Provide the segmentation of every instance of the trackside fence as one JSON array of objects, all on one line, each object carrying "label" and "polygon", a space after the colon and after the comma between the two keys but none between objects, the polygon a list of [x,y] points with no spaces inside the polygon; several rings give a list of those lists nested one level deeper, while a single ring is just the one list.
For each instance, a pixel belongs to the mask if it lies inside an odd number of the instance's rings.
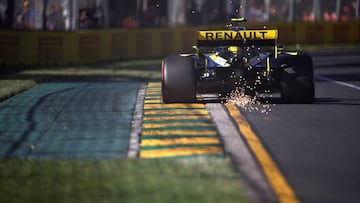
[{"label": "trackside fence", "polygon": [[[190,52],[196,41],[196,33],[198,30],[217,29],[224,29],[220,26],[213,26],[211,27],[191,27],[152,29],[113,29],[93,30],[77,32],[60,32],[30,31],[0,30],[0,65],[12,66],[46,65],[69,65],[88,64],[104,61],[151,58],[162,57],[172,52]],[[279,29],[279,34],[278,43],[286,44],[322,44],[345,43],[360,43],[360,21],[348,21],[350,22],[308,23],[275,23],[266,25],[268,29]],[[247,24],[248,28],[260,29],[264,28],[264,24]]]}]

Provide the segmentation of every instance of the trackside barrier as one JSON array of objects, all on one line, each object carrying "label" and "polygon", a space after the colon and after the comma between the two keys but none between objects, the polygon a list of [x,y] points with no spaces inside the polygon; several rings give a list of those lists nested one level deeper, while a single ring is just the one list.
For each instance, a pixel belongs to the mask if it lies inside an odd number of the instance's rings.
[{"label": "trackside barrier", "polygon": [[[72,65],[93,63],[103,61],[162,57],[172,52],[188,52],[192,51],[192,45],[196,44],[196,36],[198,30],[202,30],[223,29],[223,26],[213,26],[211,27],[195,27],[148,29],[110,29],[89,31],[71,32],[20,31],[10,30],[0,30],[0,65],[23,65],[27,66],[32,65]],[[278,43],[287,44],[303,44],[360,43],[360,21],[352,21],[341,23],[336,22],[330,23],[280,23],[266,24],[266,29],[279,29],[279,34]],[[265,24],[247,24],[248,29],[263,29]]]}]

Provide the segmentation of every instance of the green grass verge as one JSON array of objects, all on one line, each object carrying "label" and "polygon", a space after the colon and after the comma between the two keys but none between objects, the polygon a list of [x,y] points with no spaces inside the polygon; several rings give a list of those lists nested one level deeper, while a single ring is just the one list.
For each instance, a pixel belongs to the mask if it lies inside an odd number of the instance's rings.
[{"label": "green grass verge", "polygon": [[16,73],[16,76],[28,78],[43,79],[57,79],[57,77],[61,77],[65,76],[71,79],[73,77],[81,77],[80,79],[94,78],[99,77],[105,77],[109,79],[116,78],[124,78],[146,80],[161,80],[161,59],[154,59],[152,60],[148,60],[126,61],[116,62],[100,63],[92,65],[85,65],[69,67],[64,66],[60,67],[38,67],[29,69],[25,69],[20,71]]},{"label": "green grass verge", "polygon": [[30,79],[25,80],[17,79],[1,79],[0,82],[0,101],[15,95],[32,87],[37,83],[34,80]]},{"label": "green grass verge", "polygon": [[227,162],[223,159],[181,159],[177,160],[104,160],[100,161],[80,160],[44,160],[40,161],[34,160],[0,160],[0,202],[74,202],[78,203],[105,202],[157,203],[180,202],[204,202],[209,203],[214,202],[247,202],[237,174]]},{"label": "green grass verge", "polygon": [[152,80],[161,80],[161,59],[151,59],[149,60],[142,60],[126,61],[102,63],[91,65],[73,66],[45,67],[30,67],[18,68],[15,72],[12,67],[0,67],[2,72],[0,82],[0,101],[10,97],[18,93],[28,89],[35,85],[36,83],[45,81],[64,80],[80,81],[83,80],[109,80],[126,79],[143,80],[147,81]]}]

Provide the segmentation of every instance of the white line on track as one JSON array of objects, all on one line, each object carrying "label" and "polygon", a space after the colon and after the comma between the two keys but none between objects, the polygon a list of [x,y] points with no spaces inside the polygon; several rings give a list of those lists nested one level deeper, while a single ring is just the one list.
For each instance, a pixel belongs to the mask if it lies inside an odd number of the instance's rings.
[{"label": "white line on track", "polygon": [[317,75],[316,78],[324,81],[328,81],[336,84],[348,87],[358,90],[360,90],[360,87],[352,84],[340,81],[334,80],[333,79],[322,76]]}]

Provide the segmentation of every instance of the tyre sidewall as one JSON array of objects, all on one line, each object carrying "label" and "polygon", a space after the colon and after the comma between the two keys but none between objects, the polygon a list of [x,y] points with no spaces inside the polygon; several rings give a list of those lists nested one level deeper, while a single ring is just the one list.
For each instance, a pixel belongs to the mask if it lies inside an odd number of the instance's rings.
[{"label": "tyre sidewall", "polygon": [[172,54],[164,59],[163,64],[163,68],[162,72],[163,76],[162,81],[162,90],[163,102],[167,103],[180,102],[191,102],[195,101],[196,97],[196,91],[195,68],[194,59],[191,57],[184,57],[177,54]]}]

